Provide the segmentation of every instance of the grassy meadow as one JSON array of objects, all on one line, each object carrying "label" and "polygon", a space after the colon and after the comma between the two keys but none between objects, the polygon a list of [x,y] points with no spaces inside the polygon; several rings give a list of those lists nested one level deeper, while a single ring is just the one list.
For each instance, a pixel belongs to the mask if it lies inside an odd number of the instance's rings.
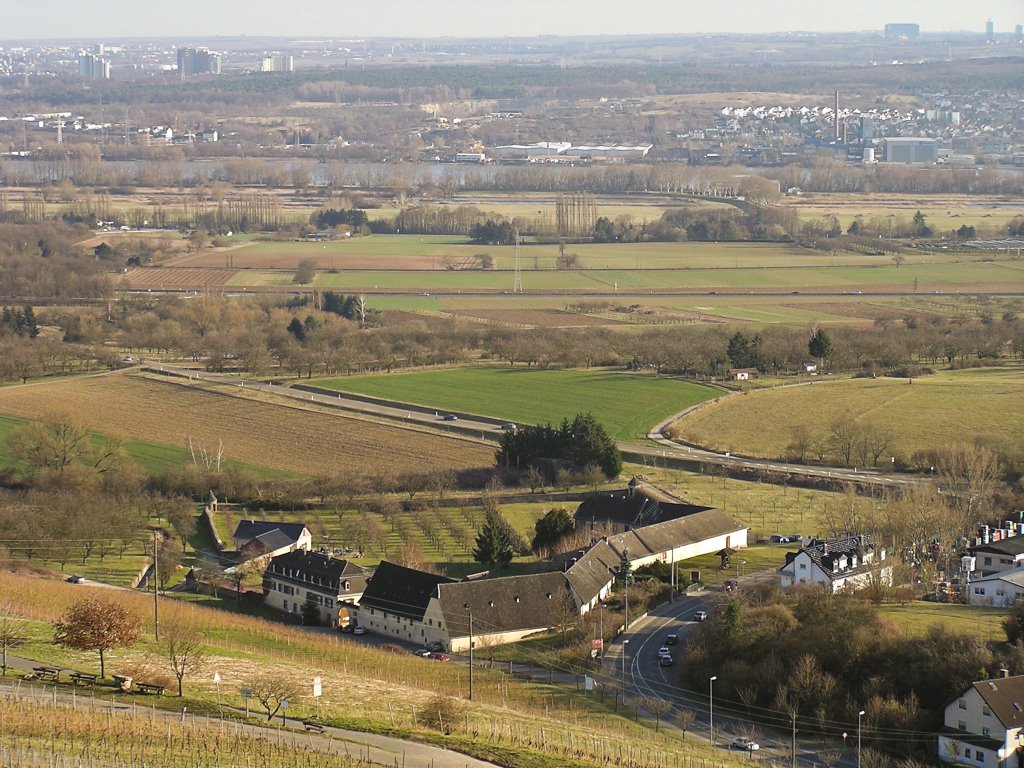
[{"label": "grassy meadow", "polygon": [[842,418],[885,426],[895,434],[894,455],[910,456],[915,450],[951,444],[978,438],[1004,443],[1016,441],[1024,428],[1024,370],[1018,368],[949,371],[914,379],[912,384],[906,379],[856,379],[831,382],[817,381],[811,385],[752,391],[743,395],[729,397],[693,412],[671,427],[672,434],[685,441],[720,450],[758,457],[784,458],[795,427],[805,425],[814,432]]},{"label": "grassy meadow", "polygon": [[616,440],[644,438],[652,425],[676,412],[715,396],[716,392],[702,386],[669,378],[604,370],[537,370],[509,367],[480,367],[382,375],[352,376],[314,381],[317,386],[419,404],[438,409],[479,414],[526,424],[557,423],[578,413],[591,412]]}]

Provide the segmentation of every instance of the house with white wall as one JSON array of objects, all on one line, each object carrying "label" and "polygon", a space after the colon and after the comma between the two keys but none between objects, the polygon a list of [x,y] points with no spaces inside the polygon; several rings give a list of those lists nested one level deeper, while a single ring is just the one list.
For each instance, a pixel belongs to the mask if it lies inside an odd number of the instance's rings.
[{"label": "house with white wall", "polygon": [[781,586],[785,588],[802,585],[821,585],[829,594],[848,589],[856,589],[869,586],[876,578],[885,584],[890,584],[892,579],[892,566],[886,562],[886,554],[884,548],[874,546],[869,535],[857,535],[828,540],[812,539],[808,545],[797,552],[786,553],[786,564],[779,569]]},{"label": "house with white wall", "polygon": [[973,605],[1006,608],[1011,607],[1024,596],[1024,569],[1014,568],[1003,572],[980,578],[972,579],[967,585],[967,597],[969,604]]},{"label": "house with white wall", "polygon": [[938,755],[944,762],[956,765],[990,768],[1019,768],[1024,750],[1024,676],[1004,676],[995,679],[975,682],[945,708],[943,729],[938,736]]},{"label": "house with white wall", "polygon": [[324,554],[309,552],[300,549],[271,558],[263,575],[264,603],[270,607],[291,614],[301,614],[304,604],[308,601],[317,606],[321,624],[328,626],[337,626],[349,617],[350,608],[361,598],[371,572],[346,560],[336,559]]}]

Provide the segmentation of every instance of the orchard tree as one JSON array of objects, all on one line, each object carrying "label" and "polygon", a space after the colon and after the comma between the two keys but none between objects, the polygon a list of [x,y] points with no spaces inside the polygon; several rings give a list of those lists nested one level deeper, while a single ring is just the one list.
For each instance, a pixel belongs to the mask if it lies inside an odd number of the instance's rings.
[{"label": "orchard tree", "polygon": [[63,619],[55,623],[55,644],[76,650],[98,651],[100,660],[100,676],[105,678],[105,655],[108,650],[115,648],[130,647],[138,641],[141,632],[139,617],[120,603],[99,598],[89,598],[71,606]]}]

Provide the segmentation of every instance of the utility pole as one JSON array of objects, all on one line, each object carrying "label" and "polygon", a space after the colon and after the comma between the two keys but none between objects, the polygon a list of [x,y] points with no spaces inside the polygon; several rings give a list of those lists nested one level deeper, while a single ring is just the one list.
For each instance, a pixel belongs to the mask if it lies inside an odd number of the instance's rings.
[{"label": "utility pole", "polygon": [[156,640],[159,640],[158,602],[158,580],[159,576],[158,563],[158,532],[154,529],[153,536],[154,555],[153,580],[154,607],[153,605],[154,635]]},{"label": "utility pole", "polygon": [[469,620],[469,659],[468,698],[469,702],[473,700],[473,679],[474,657],[473,622],[471,606],[467,603],[463,606],[467,609]]},{"label": "utility pole", "polygon": [[797,731],[796,726],[796,711],[791,711],[792,732],[791,741],[791,768],[796,768],[797,761],[796,754],[796,735]]}]

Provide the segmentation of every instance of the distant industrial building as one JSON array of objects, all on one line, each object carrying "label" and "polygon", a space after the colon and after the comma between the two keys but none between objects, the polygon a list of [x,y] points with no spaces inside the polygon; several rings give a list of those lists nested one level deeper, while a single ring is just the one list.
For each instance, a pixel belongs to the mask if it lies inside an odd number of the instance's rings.
[{"label": "distant industrial building", "polygon": [[270,72],[275,73],[290,72],[294,72],[294,58],[292,55],[280,54],[271,54],[263,57],[261,67],[261,72]]},{"label": "distant industrial building", "polygon": [[551,159],[555,159],[572,146],[570,142],[539,142],[528,145],[505,145],[494,147],[491,154],[498,159],[505,160],[524,160],[533,161]]},{"label": "distant industrial building", "polygon": [[876,138],[876,127],[874,119],[869,116],[860,116],[859,137],[862,142],[866,141],[870,141]]},{"label": "distant industrial building", "polygon": [[986,40],[990,42],[994,41],[995,35],[994,27],[994,23],[992,20],[988,20],[986,24]]},{"label": "distant industrial building", "polygon": [[221,74],[221,53],[213,52],[205,48],[184,47],[177,50],[178,74],[183,77],[205,74]]},{"label": "distant industrial building", "polygon": [[938,158],[938,143],[936,139],[913,137],[892,137],[885,140],[885,161],[895,163],[929,163],[936,162]]},{"label": "distant industrial building", "polygon": [[885,36],[898,38],[903,37],[909,39],[915,39],[919,37],[920,33],[920,26],[916,23],[888,23],[885,27]]},{"label": "distant industrial building", "polygon": [[[83,52],[78,58],[79,76],[84,78],[97,79],[110,79],[110,63],[108,59],[103,58],[99,55]],[[102,49],[102,44],[98,47]]]},{"label": "distant industrial building", "polygon": [[568,142],[539,142],[527,145],[506,145],[494,147],[490,154],[497,160],[534,162],[557,161],[565,162],[584,161],[609,162],[625,162],[631,160],[640,160],[646,157],[653,145],[630,146],[610,145],[590,146],[586,145],[574,146]]},{"label": "distant industrial building", "polygon": [[1024,24],[1017,24],[1015,27],[1015,37],[1016,41],[1020,42],[1024,42]]},{"label": "distant industrial building", "polygon": [[562,152],[563,156],[605,162],[624,162],[630,160],[640,160],[646,157],[654,145],[628,146],[615,145],[588,146],[573,146]]}]

